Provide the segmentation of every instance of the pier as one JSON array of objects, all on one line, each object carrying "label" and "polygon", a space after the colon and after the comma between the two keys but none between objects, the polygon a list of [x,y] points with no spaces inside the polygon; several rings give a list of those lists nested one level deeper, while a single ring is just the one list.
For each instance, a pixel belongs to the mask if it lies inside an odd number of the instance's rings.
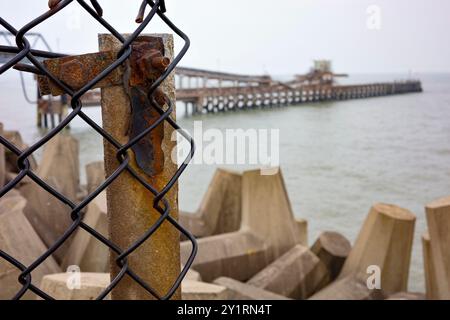
[{"label": "pier", "polygon": [[[336,84],[335,78],[347,76],[343,74],[334,74],[330,72],[316,69],[305,75],[297,75],[294,80],[286,82],[275,81],[269,75],[256,76],[227,73],[190,68],[178,67],[175,71],[177,88],[176,93],[177,102],[183,102],[186,116],[192,115],[216,113],[263,108],[272,108],[318,102],[368,98],[418,92],[422,92],[422,85],[420,80],[413,80],[347,85]],[[48,120],[60,115],[62,111],[61,102],[53,100],[38,106],[38,126],[47,126]],[[92,90],[85,95],[82,100],[85,107],[100,106],[100,90]],[[55,120],[51,120],[52,125]]]},{"label": "pier", "polygon": [[248,109],[278,107],[301,104],[309,102],[334,101],[352,99],[357,99],[391,95],[416,92],[422,92],[421,81],[403,81],[405,82],[378,83],[355,85],[309,85],[293,86],[279,83],[268,85],[241,87],[215,88],[198,88],[177,90],[177,100],[185,103],[186,115],[192,114],[213,113]]},{"label": "pier", "polygon": [[[345,74],[332,72],[331,60],[316,60],[310,70],[305,74],[295,75],[292,81],[278,81],[269,75],[247,75],[183,67],[175,68],[176,88],[176,101],[184,104],[185,115],[209,114],[252,109],[273,108],[317,102],[360,99],[409,93],[422,92],[422,85],[420,80],[410,80],[374,83],[345,85],[338,83],[335,79],[348,76]],[[63,119],[70,105],[69,97],[54,98],[38,95],[37,108],[37,127],[53,127]],[[83,107],[99,106],[101,97],[100,90],[94,89],[82,96]],[[4,54],[0,59],[0,63],[10,55]]]},{"label": "pier", "polygon": [[178,79],[177,101],[185,104],[186,115],[223,112],[249,109],[278,107],[315,102],[366,98],[416,92],[422,92],[422,86],[420,80],[412,80],[392,82],[348,85],[338,85],[335,79],[341,77],[346,77],[346,74],[336,74],[331,71],[331,62],[327,60],[316,60],[314,65],[308,73],[295,76],[294,80],[286,82],[275,81],[270,75],[257,76],[243,75],[187,68],[177,68],[176,75]]}]

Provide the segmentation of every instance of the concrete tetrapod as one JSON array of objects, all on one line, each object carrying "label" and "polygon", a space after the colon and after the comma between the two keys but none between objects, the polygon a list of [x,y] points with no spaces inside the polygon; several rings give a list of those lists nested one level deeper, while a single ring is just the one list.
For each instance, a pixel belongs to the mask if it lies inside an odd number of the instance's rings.
[{"label": "concrete tetrapod", "polygon": [[105,181],[105,173],[104,164],[101,160],[97,162],[93,162],[86,165],[85,168],[87,180],[87,189],[88,193],[91,193]]},{"label": "concrete tetrapod", "polygon": [[249,280],[247,284],[284,296],[294,299],[305,299],[307,298],[330,282],[329,272],[324,263],[312,252],[308,248],[301,245],[297,245],[269,265]]},{"label": "concrete tetrapod", "polygon": [[[20,133],[17,131],[4,130],[3,135],[9,142],[19,149],[23,151],[28,148],[28,145],[24,143]],[[13,173],[18,173],[19,169],[17,165],[17,155],[12,152],[8,149],[5,148],[6,167],[6,171]],[[30,168],[34,171],[38,168],[37,163],[33,155],[31,155],[27,158],[30,163]]]},{"label": "concrete tetrapod", "polygon": [[[72,201],[76,201],[79,182],[79,173],[78,144],[77,140],[69,136],[59,134],[49,141],[45,146],[41,162],[37,171],[37,175],[47,183]],[[27,204],[24,210],[26,216],[44,242],[49,248],[64,232],[69,227],[72,222],[70,215],[71,208],[63,203],[33,182],[25,185],[21,188],[21,192],[27,200]],[[55,257],[60,263],[69,245],[70,241],[66,241],[62,247],[55,252]]]},{"label": "concrete tetrapod", "polygon": [[366,281],[353,275],[340,279],[338,279],[322,290],[319,291],[309,298],[309,300],[382,300],[386,297],[382,290],[374,289],[369,289],[367,285]]},{"label": "concrete tetrapod", "polygon": [[[20,170],[19,169],[17,163],[17,155],[9,150],[9,149],[0,144],[0,187],[11,181],[15,178]],[[13,131],[1,130],[5,128],[1,125],[2,129],[0,129],[0,134],[7,140],[19,149],[23,151],[29,146],[24,144],[20,134],[18,131]],[[32,154],[27,158],[29,161],[32,169],[36,170],[37,166],[36,162]],[[29,183],[30,181],[28,177],[24,177],[15,187],[19,187],[26,183]]]},{"label": "concrete tetrapod", "polygon": [[[299,243],[303,237],[298,232],[298,228],[294,218],[282,175],[279,169],[275,175],[261,175],[259,170],[244,172],[242,179],[242,221],[239,231],[198,239],[199,251],[192,268],[200,273],[204,281],[210,282],[219,277],[229,277],[241,281],[246,281],[273,261]],[[191,248],[189,242],[182,242],[181,249],[183,261],[186,260]]]},{"label": "concrete tetrapod", "polygon": [[[40,289],[45,292],[53,298],[57,300],[95,300],[107,287],[110,283],[110,277],[109,273],[74,273],[66,272],[68,273],[63,273],[48,275],[43,278],[41,284]],[[105,299],[110,300],[110,295]]]},{"label": "concrete tetrapod", "polygon": [[300,218],[296,218],[297,232],[299,235],[299,244],[301,244],[305,246],[308,246],[308,224],[307,220]]},{"label": "concrete tetrapod", "polygon": [[[68,272],[66,273],[61,273],[48,275],[43,278],[39,288],[57,300],[94,300],[107,288],[110,283],[110,273],[72,273]],[[228,299],[228,290],[223,286],[186,279],[182,283],[182,296],[183,300],[224,300]],[[106,298],[106,300],[111,300],[110,294]]]},{"label": "concrete tetrapod", "polygon": [[439,300],[438,282],[436,276],[436,271],[433,260],[431,252],[431,244],[430,237],[428,231],[422,235],[423,262],[424,264],[424,270],[426,293],[426,298],[429,300]]},{"label": "concrete tetrapod", "polygon": [[198,238],[237,231],[240,227],[241,221],[242,193],[242,174],[218,168],[216,171],[204,197],[196,213],[184,213],[180,214],[180,223]]},{"label": "concrete tetrapod", "polygon": [[[74,265],[78,266],[83,272],[109,272],[109,248],[86,231],[80,228],[76,231],[69,248],[63,260],[62,265],[63,270],[66,270],[69,266]],[[83,221],[85,223],[107,238],[108,238],[108,228],[106,202],[106,192],[102,191],[88,206],[87,211],[84,216]]]},{"label": "concrete tetrapod", "polygon": [[[409,211],[393,205],[381,204],[376,204],[371,209],[339,276],[337,281],[315,294],[313,298],[326,299],[338,299],[342,297],[348,299],[368,299],[374,295],[379,296],[378,291],[382,290],[386,296],[407,290],[407,286],[415,223],[416,217]],[[369,290],[368,282],[373,289]]]},{"label": "concrete tetrapod", "polygon": [[[23,209],[26,205],[26,201],[17,191],[12,190],[0,200],[0,249],[12,256],[24,265],[29,266],[36,259],[46,251],[46,247],[33,228],[23,213]],[[0,259],[0,300],[11,299],[23,286],[17,281],[21,271],[3,259]],[[43,276],[48,274],[60,272],[59,267],[51,255],[37,268],[32,273],[32,283],[38,285]],[[33,298],[34,294],[29,290],[23,298],[28,299]]]},{"label": "concrete tetrapod", "polygon": [[229,300],[229,293],[226,287],[220,285],[191,280],[184,280],[181,285],[182,289],[182,300]]},{"label": "concrete tetrapod", "polygon": [[350,242],[343,236],[335,232],[324,232],[319,237],[311,248],[311,251],[301,245],[297,245],[257,274],[251,279],[247,283],[256,287],[264,289],[294,299],[306,299],[317,291],[321,289],[337,277],[350,251],[351,247]]},{"label": "concrete tetrapod", "polygon": [[339,277],[342,278],[351,274],[360,274],[364,279],[368,279],[368,268],[371,266],[376,266],[380,268],[381,274],[381,288],[386,294],[390,295],[397,292],[407,291],[407,287],[416,216],[409,211],[394,205],[382,204],[376,204],[372,208],[346,261]]},{"label": "concrete tetrapod", "polygon": [[351,250],[351,245],[349,241],[342,235],[336,232],[324,231],[318,238],[311,248],[311,250],[322,262],[326,266],[328,271],[329,271],[330,281],[333,281],[339,274],[343,266],[345,261],[349,254]]},{"label": "concrete tetrapod", "polygon": [[428,278],[427,287],[430,291],[429,294],[430,298],[446,300],[450,300],[450,196],[432,202],[426,206],[426,212],[429,234],[430,244],[428,256],[425,256],[425,263],[427,263],[425,270]]},{"label": "concrete tetrapod", "polygon": [[421,293],[411,292],[398,292],[400,293],[396,293],[388,297],[386,300],[425,300],[426,298],[425,294]]},{"label": "concrete tetrapod", "polygon": [[291,300],[291,299],[281,295],[276,294],[271,292],[236,280],[229,278],[221,277],[213,281],[213,283],[227,288],[229,292],[229,300]]}]

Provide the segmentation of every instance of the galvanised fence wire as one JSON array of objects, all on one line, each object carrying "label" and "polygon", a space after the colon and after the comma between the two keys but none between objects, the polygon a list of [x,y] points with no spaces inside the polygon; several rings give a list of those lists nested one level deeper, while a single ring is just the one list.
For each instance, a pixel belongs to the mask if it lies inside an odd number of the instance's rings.
[{"label": "galvanised fence wire", "polygon": [[[16,29],[13,25],[0,17],[0,23],[15,39],[15,46],[0,46],[0,53],[16,54],[0,68],[0,75],[19,64],[25,58],[32,64],[27,68],[38,74],[44,75],[50,79],[71,98],[72,110],[62,122],[34,144],[25,150],[21,150],[0,135],[0,143],[18,157],[17,166],[20,172],[14,179],[0,189],[0,198],[4,196],[21,182],[27,176],[47,192],[70,208],[72,223],[60,238],[30,265],[25,265],[13,256],[0,250],[0,258],[5,260],[21,272],[17,282],[22,286],[12,299],[20,299],[29,290],[44,299],[50,300],[55,299],[32,284],[32,273],[49,257],[78,229],[83,229],[106,246],[117,255],[115,260],[120,269],[118,275],[112,279],[110,285],[96,299],[104,299],[115,288],[125,275],[130,277],[155,298],[163,300],[170,299],[179,287],[193,261],[197,251],[196,239],[172,217],[169,203],[165,197],[177,181],[187,166],[194,153],[195,146],[192,138],[178,126],[170,115],[174,109],[173,102],[166,97],[164,105],[161,105],[161,99],[156,99],[154,93],[175,68],[186,53],[190,45],[189,38],[165,15],[166,9],[164,0],[144,0],[140,6],[137,20],[140,26],[127,38],[123,37],[112,25],[102,17],[103,10],[98,0],[91,0],[89,5],[85,0],[49,0],[50,10],[32,20],[20,29]],[[155,17],[159,17],[172,31],[184,40],[184,46],[160,77],[154,82],[148,92],[148,99],[160,116],[156,121],[123,146],[84,113],[81,97],[98,83],[126,61],[131,56],[132,44]],[[63,10],[70,5],[80,5],[94,19],[103,26],[123,44],[114,62],[79,90],[75,90],[52,75],[40,61],[41,58],[58,58],[66,55],[32,49],[26,36],[32,29]],[[115,172],[104,181],[98,188],[79,203],[74,203],[53,187],[41,179],[32,171],[28,157],[59,133],[64,130],[75,117],[79,117],[116,148],[117,159],[120,164]],[[154,195],[153,206],[161,215],[154,225],[128,248],[121,248],[82,221],[83,217],[82,210],[124,172],[128,172]],[[151,283],[147,283],[129,267],[127,258],[146,241],[151,241],[151,237],[164,221],[168,222],[188,239],[192,244],[192,251],[181,272],[169,291],[162,294],[155,291]],[[188,157],[169,180],[161,191],[150,184],[131,167],[128,151],[156,128],[166,122],[190,142],[191,148]],[[151,10],[145,16],[146,8]]]}]

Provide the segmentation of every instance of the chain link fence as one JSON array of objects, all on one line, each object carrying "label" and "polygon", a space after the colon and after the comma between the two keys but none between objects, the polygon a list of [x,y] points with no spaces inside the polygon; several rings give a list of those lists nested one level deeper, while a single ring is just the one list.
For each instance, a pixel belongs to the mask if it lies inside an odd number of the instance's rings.
[{"label": "chain link fence", "polygon": [[[115,262],[120,268],[118,275],[112,279],[110,285],[96,299],[104,299],[120,282],[126,275],[130,277],[149,293],[158,299],[170,299],[180,286],[193,261],[197,251],[196,239],[171,216],[172,210],[165,196],[172,189],[192,158],[195,149],[193,139],[179,127],[171,115],[174,109],[173,101],[165,97],[163,105],[154,93],[162,83],[174,70],[187,51],[190,45],[189,38],[165,15],[166,9],[164,0],[144,0],[140,6],[137,20],[140,26],[127,38],[123,37],[112,25],[102,17],[103,10],[97,0],[91,0],[89,5],[85,0],[49,0],[50,10],[39,16],[18,30],[11,24],[0,17],[0,25],[15,37],[15,46],[0,46],[0,53],[15,54],[12,58],[0,67],[0,75],[19,64],[26,58],[31,63],[27,69],[38,74],[44,75],[53,81],[62,91],[70,96],[72,110],[62,122],[26,150],[21,150],[0,135],[0,143],[18,157],[17,166],[20,171],[16,177],[0,189],[0,199],[17,186],[27,176],[51,195],[70,208],[72,223],[58,240],[30,265],[25,265],[13,256],[0,250],[0,258],[17,268],[21,273],[18,280],[22,288],[11,299],[20,299],[29,290],[44,299],[50,300],[55,299],[32,283],[32,272],[66,242],[76,230],[83,229],[110,249],[116,256]],[[123,146],[84,113],[81,97],[128,59],[132,52],[132,44],[155,17],[159,17],[168,27],[184,41],[182,49],[158,79],[150,87],[147,95],[152,106],[159,115],[158,119]],[[78,90],[75,90],[57,78],[40,62],[42,58],[57,58],[65,55],[45,51],[33,50],[26,35],[34,28],[65,9],[68,5],[79,5],[123,44],[114,63]],[[116,156],[120,164],[115,172],[107,178],[98,188],[79,203],[75,203],[40,178],[32,171],[28,157],[66,128],[75,117],[80,118],[91,127],[117,150]],[[154,225],[128,248],[121,248],[98,232],[83,222],[82,210],[124,172],[127,172],[154,195],[153,206],[161,215]],[[146,283],[129,265],[127,258],[146,241],[151,241],[151,237],[166,220],[192,243],[192,251],[181,272],[169,290],[163,294],[157,292],[150,283]],[[191,147],[189,155],[162,189],[158,190],[132,168],[128,151],[159,126],[167,123],[189,141]],[[145,15],[146,8],[151,10]]]}]

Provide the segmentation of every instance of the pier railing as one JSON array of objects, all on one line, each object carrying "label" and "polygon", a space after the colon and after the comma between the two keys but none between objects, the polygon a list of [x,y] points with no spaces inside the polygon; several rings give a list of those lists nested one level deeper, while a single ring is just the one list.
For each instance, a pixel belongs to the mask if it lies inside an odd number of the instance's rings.
[{"label": "pier railing", "polygon": [[[103,9],[96,0],[91,0],[89,5],[85,0],[49,0],[50,10],[40,15],[18,30],[9,22],[0,17],[0,25],[15,37],[15,46],[1,46],[0,52],[15,53],[7,62],[0,66],[0,74],[13,68],[29,71],[45,76],[60,90],[71,98],[72,111],[53,129],[26,150],[22,150],[4,137],[0,135],[0,143],[8,150],[17,156],[18,175],[0,189],[0,199],[5,197],[25,179],[29,179],[55,199],[70,209],[71,224],[59,238],[31,264],[25,264],[10,253],[0,250],[0,260],[2,264],[19,271],[20,290],[11,298],[18,299],[31,292],[44,299],[54,298],[42,291],[33,280],[34,272],[65,243],[78,230],[82,229],[109,248],[117,272],[111,275],[111,284],[97,297],[101,300],[117,290],[123,290],[117,296],[123,298],[132,298],[121,283],[127,280],[127,287],[134,286],[148,295],[158,299],[180,298],[180,285],[193,261],[197,248],[195,238],[177,222],[177,201],[168,201],[169,193],[176,195],[177,180],[186,168],[188,161],[178,168],[167,169],[169,161],[163,166],[164,174],[155,176],[152,170],[137,169],[133,159],[129,154],[137,152],[140,144],[163,126],[169,131],[178,130],[191,144],[190,157],[194,151],[193,141],[177,124],[171,116],[174,109],[173,92],[169,97],[158,88],[166,86],[174,69],[189,48],[189,39],[165,14],[166,9],[164,0],[143,0],[136,21],[140,24],[130,36],[123,36],[107,21],[102,17]],[[145,84],[146,94],[146,107],[150,106],[153,119],[147,123],[139,122],[133,136],[124,141],[119,141],[108,131],[98,125],[83,112],[83,103],[81,97],[103,80],[107,78],[124,63],[137,62],[135,54],[145,53],[142,62],[147,62],[154,57],[155,50],[165,50],[159,45],[164,41],[164,45],[171,46],[167,38],[149,37],[139,37],[156,15],[176,34],[184,41],[184,46],[178,55],[167,66],[164,58],[158,57],[158,68],[144,70],[149,72],[160,71],[156,78],[153,73],[146,79],[133,79]],[[31,30],[70,6],[78,5],[111,34],[110,40],[115,41],[118,47],[117,54],[110,65],[87,81],[82,81],[79,86],[70,85],[51,72],[41,58],[62,58],[62,55],[33,50],[27,37]],[[30,164],[29,157],[63,131],[76,116],[80,118],[102,136],[110,151],[109,157],[115,168],[102,184],[78,204],[35,174]],[[146,212],[152,212],[145,218],[156,221],[141,234],[137,234],[131,245],[124,247],[106,237],[83,222],[83,210],[103,191],[108,190],[108,205],[114,204],[114,192],[109,193],[113,183],[120,184],[124,176],[133,183],[133,188],[139,190],[140,194],[128,193],[131,197],[128,202],[133,203],[133,197],[149,196],[140,200],[146,208],[139,208]],[[166,253],[165,249],[175,247],[171,254],[177,258],[167,264],[168,259],[158,260],[160,256],[138,257],[145,262],[152,258],[151,265],[146,265],[146,275],[136,271],[130,257],[145,246],[145,252],[159,252]],[[179,239],[180,233],[190,240],[192,247],[188,258],[181,271],[179,261]],[[161,243],[160,233],[168,232],[175,235],[174,244]],[[167,291],[148,281],[149,278],[158,280],[171,281]],[[70,73],[80,56],[71,61],[63,78],[70,79],[76,72]],[[133,216],[131,204],[120,218],[126,219],[127,215]],[[150,251],[148,244],[152,242],[158,230],[158,242],[152,245]],[[118,208],[108,206],[108,211],[117,211]],[[124,104],[119,106],[119,110],[130,107]],[[25,58],[32,64],[22,65]],[[135,5],[134,1],[128,1],[126,5]],[[147,50],[149,43],[155,46]],[[110,127],[114,127],[114,123],[106,123]],[[116,232],[114,225],[109,231]],[[145,14],[147,7],[151,12]],[[151,51],[152,57],[146,56]],[[22,111],[18,109],[19,116]]]}]

